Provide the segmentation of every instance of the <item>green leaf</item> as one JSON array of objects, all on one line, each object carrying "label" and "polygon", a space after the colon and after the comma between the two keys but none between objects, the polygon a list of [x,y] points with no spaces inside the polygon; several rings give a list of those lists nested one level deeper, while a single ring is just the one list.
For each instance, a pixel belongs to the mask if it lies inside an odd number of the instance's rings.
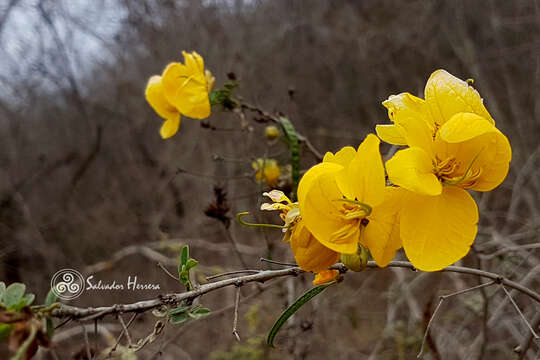
[{"label": "green leaf", "polygon": [[211,310],[209,308],[203,307],[198,307],[189,312],[189,316],[195,319],[198,319],[207,316],[211,314]]},{"label": "green leaf", "polygon": [[292,174],[293,188],[290,195],[292,201],[296,201],[296,193],[299,181],[300,181],[300,169],[299,150],[299,146],[298,137],[295,129],[291,122],[287,118],[283,117],[279,117],[280,124],[283,128],[286,140],[290,151],[291,157]]},{"label": "green leaf", "polygon": [[20,283],[13,283],[7,287],[4,297],[4,303],[8,309],[9,308],[17,304],[20,302],[24,295],[26,287],[24,284]]},{"label": "green leaf", "polygon": [[3,299],[6,291],[6,286],[4,282],[2,281],[0,281],[0,303],[3,303]]},{"label": "green leaf", "polygon": [[47,307],[51,306],[52,304],[56,302],[57,298],[57,295],[50,289],[45,299],[45,301],[44,305]]},{"label": "green leaf", "polygon": [[190,320],[190,317],[188,312],[182,312],[180,313],[171,315],[169,319],[169,321],[173,324],[177,324]]},{"label": "green leaf", "polygon": [[170,310],[169,311],[169,315],[174,315],[187,312],[193,307],[190,306],[179,306]]},{"label": "green leaf", "polygon": [[34,301],[35,299],[35,295],[31,293],[29,293],[25,295],[23,299],[26,301],[26,306],[30,306]]},{"label": "green leaf", "polygon": [[14,326],[15,325],[9,324],[0,324],[0,340],[7,338],[10,334]]},{"label": "green leaf", "polygon": [[209,100],[211,105],[218,105],[222,103],[228,98],[228,94],[226,90],[216,90],[209,93]]},{"label": "green leaf", "polygon": [[283,325],[288,319],[290,317],[304,305],[314,297],[319,294],[327,288],[332,285],[336,284],[336,280],[326,284],[319,285],[309,290],[301,296],[281,314],[277,321],[274,324],[268,335],[267,340],[267,344],[271,347],[275,347],[273,343],[276,336],[279,331]]},{"label": "green leaf", "polygon": [[190,258],[187,262],[186,267],[187,272],[198,265],[198,261],[192,258]]},{"label": "green leaf", "polygon": [[188,245],[184,245],[181,251],[181,265],[186,265],[189,258],[189,247]]}]

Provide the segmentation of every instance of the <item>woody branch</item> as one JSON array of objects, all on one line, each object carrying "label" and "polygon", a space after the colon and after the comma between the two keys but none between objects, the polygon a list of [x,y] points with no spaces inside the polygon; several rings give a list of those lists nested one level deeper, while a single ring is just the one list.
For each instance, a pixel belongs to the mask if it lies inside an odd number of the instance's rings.
[{"label": "woody branch", "polygon": [[[61,304],[51,311],[50,316],[58,318],[66,318],[77,319],[83,321],[94,320],[110,314],[131,313],[139,313],[148,311],[163,306],[175,305],[184,300],[189,300],[194,299],[204,294],[229,286],[240,286],[252,282],[262,282],[277,278],[289,276],[295,276],[306,272],[298,267],[289,267],[291,268],[276,270],[261,270],[254,274],[239,276],[202,285],[196,289],[188,292],[163,295],[155,299],[137,302],[129,304],[115,304],[110,306],[82,308]],[[502,275],[472,268],[457,266],[450,266],[440,271],[443,272],[460,273],[490,279],[497,283],[513,289],[526,295],[540,304],[540,294],[529,288],[506,278]],[[404,261],[391,261],[387,267],[404,268],[416,271],[415,267],[410,262]],[[332,267],[343,273],[348,270],[343,264],[339,263]],[[380,269],[374,261],[369,261],[367,267],[373,269]]]}]

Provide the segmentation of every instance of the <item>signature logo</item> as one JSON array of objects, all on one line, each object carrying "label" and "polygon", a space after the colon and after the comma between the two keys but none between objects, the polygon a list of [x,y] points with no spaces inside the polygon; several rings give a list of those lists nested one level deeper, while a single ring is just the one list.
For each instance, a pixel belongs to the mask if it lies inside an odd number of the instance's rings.
[{"label": "signature logo", "polygon": [[76,298],[80,296],[84,290],[85,280],[81,273],[76,270],[72,269],[62,269],[54,274],[51,280],[51,288],[54,294],[59,298],[63,300],[71,300]]}]

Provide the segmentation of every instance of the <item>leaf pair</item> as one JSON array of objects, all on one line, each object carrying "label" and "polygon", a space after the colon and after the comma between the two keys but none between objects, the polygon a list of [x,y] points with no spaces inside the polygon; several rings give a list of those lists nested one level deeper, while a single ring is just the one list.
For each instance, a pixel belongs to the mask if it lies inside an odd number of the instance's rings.
[{"label": "leaf pair", "polygon": [[5,282],[0,282],[0,306],[9,311],[19,311],[26,306],[30,306],[33,302],[35,298],[34,294],[29,293],[25,295],[26,288],[25,284],[19,283],[14,283],[10,285],[6,288]]},{"label": "leaf pair", "polygon": [[211,310],[208,308],[200,306],[184,306],[182,305],[170,310],[168,313],[169,317],[169,321],[174,324],[182,323],[191,319],[195,319],[196,320],[200,318],[204,317],[210,314]]},{"label": "leaf pair", "polygon": [[193,290],[193,286],[190,280],[190,270],[196,267],[198,264],[197,260],[189,257],[189,246],[185,245],[181,251],[181,260],[178,266],[178,276],[179,280],[186,288],[189,291]]}]

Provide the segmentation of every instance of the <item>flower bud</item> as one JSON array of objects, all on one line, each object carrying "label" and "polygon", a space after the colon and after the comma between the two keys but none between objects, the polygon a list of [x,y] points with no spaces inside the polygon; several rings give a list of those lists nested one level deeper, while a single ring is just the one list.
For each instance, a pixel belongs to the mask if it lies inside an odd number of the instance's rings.
[{"label": "flower bud", "polygon": [[271,141],[276,139],[279,135],[279,131],[277,127],[273,125],[270,125],[265,128],[265,136],[267,140]]},{"label": "flower bud", "polygon": [[368,251],[360,244],[358,244],[358,251],[354,254],[341,254],[341,261],[349,270],[357,272],[361,271],[366,268],[368,260]]}]

